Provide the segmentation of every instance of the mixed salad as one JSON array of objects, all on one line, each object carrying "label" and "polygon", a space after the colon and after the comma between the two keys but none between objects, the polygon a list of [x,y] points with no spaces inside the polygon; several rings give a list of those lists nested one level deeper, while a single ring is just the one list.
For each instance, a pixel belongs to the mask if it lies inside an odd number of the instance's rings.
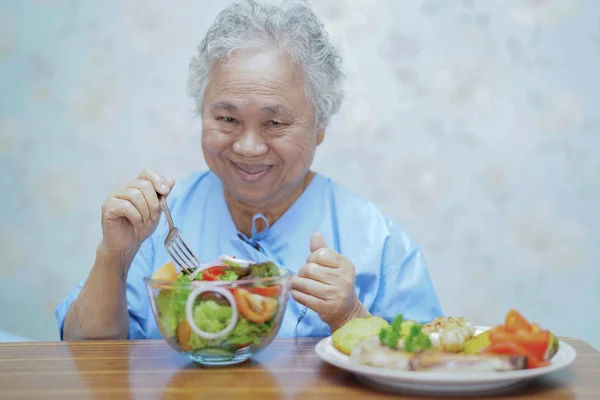
[{"label": "mixed salad", "polygon": [[[210,289],[198,295],[192,305],[191,312],[185,309],[190,296],[193,296],[194,281],[246,281],[252,279],[275,277],[280,276],[280,270],[273,262],[255,263],[222,255],[219,260],[194,271],[189,275],[177,271],[172,263],[168,263],[153,274],[152,279],[174,281],[178,282],[161,289],[155,300],[159,323],[165,337],[175,340],[183,351],[219,350],[232,352],[253,344],[258,345],[264,339],[272,336],[276,327],[276,320],[280,306],[281,285],[271,280],[253,282],[251,286],[242,283],[237,287],[217,288],[215,293]],[[189,315],[199,330],[209,333],[229,332],[217,338],[209,338],[197,334],[189,322]],[[231,299],[235,304],[232,308]],[[223,290],[228,292],[221,295]]]}]

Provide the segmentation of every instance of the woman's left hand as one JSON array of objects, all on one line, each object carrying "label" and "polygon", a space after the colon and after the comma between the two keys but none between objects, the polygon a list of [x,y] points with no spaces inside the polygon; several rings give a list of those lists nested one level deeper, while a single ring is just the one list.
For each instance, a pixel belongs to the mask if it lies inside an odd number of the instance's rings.
[{"label": "woman's left hand", "polygon": [[320,233],[316,233],[311,236],[310,249],[311,253],[306,263],[292,280],[292,297],[299,303],[316,312],[323,321],[328,324],[332,332],[353,318],[371,316],[368,311],[359,300],[355,290],[355,268],[351,261],[327,246],[323,237]]}]

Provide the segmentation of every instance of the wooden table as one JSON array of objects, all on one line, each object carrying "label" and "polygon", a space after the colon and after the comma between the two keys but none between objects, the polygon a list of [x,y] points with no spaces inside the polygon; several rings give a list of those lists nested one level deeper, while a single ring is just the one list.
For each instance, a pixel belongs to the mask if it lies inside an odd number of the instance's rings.
[{"label": "wooden table", "polygon": [[[221,400],[230,398],[251,399],[364,399],[403,398],[367,388],[357,382],[353,376],[321,362],[314,352],[315,339],[301,339],[297,344],[292,340],[276,340],[252,361],[237,367],[212,369],[201,368],[189,363],[188,359],[176,353],[162,341],[127,341],[0,343],[0,399],[163,399],[180,398]],[[600,399],[600,353],[583,341],[572,339],[563,339],[575,347],[579,354],[570,371],[560,372],[538,381],[506,398]]]}]

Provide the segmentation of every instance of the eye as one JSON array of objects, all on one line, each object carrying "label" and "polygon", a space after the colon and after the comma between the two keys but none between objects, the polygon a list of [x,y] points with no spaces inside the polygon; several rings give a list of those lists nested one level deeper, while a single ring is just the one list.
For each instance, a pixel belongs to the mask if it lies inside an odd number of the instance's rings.
[{"label": "eye", "polygon": [[269,120],[269,125],[273,126],[277,126],[281,125],[281,123],[277,121],[271,120],[270,122]]},{"label": "eye", "polygon": [[236,121],[235,120],[235,119],[231,117],[221,117],[220,119],[225,122],[231,123]]}]

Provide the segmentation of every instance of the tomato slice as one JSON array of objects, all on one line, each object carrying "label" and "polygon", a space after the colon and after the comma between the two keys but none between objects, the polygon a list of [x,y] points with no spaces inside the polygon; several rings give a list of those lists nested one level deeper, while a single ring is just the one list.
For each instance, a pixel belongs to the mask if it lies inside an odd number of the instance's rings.
[{"label": "tomato slice", "polygon": [[219,280],[219,277],[225,274],[225,267],[221,266],[215,266],[211,267],[206,269],[207,270],[202,271],[202,279],[206,281],[215,281]]},{"label": "tomato slice", "polygon": [[504,341],[510,341],[513,337],[514,334],[510,332],[503,326],[496,326],[498,327],[491,328],[490,331],[489,335],[490,339],[491,342]]},{"label": "tomato slice", "polygon": [[[483,353],[486,353],[500,355],[522,355],[527,357],[527,368],[529,368],[530,359],[531,357],[526,350],[517,344],[513,342],[507,341],[501,342],[495,342],[491,343],[488,347],[483,350]],[[532,357],[535,359],[535,356]]]},{"label": "tomato slice", "polygon": [[536,333],[541,332],[542,330],[538,324],[534,323],[533,325],[532,323],[532,327],[531,332]]},{"label": "tomato slice", "polygon": [[491,343],[506,343],[508,342],[513,343],[521,347],[537,357],[541,359],[544,359],[550,343],[550,331],[541,331],[536,333],[523,330],[520,330],[514,333],[509,332],[502,328],[494,328],[490,330],[489,339]]},{"label": "tomato slice", "polygon": [[522,330],[531,331],[532,326],[516,309],[511,309],[507,314],[505,320],[505,326],[508,331],[515,332]]},{"label": "tomato slice", "polygon": [[546,358],[551,339],[551,333],[547,330],[543,330],[536,324],[530,324],[518,311],[511,309],[506,316],[504,325],[494,327],[490,330],[489,337],[491,344],[483,352],[498,354],[523,355],[527,356],[527,368],[535,368],[548,365]]},{"label": "tomato slice", "polygon": [[504,342],[496,342],[492,343],[488,346],[481,352],[486,353],[504,355],[526,355],[527,351],[517,344],[513,342],[508,341]]},{"label": "tomato slice", "polygon": [[506,341],[500,342],[494,342],[484,349],[482,353],[486,353],[502,355],[523,355],[527,357],[527,369],[542,367],[550,364],[542,358],[544,357],[538,357],[538,355],[528,350],[527,348],[516,342]]},{"label": "tomato slice", "polygon": [[521,346],[530,352],[534,354],[540,359],[544,359],[550,344],[550,331],[541,331],[537,333],[520,331],[515,334],[515,335],[513,340]]},{"label": "tomato slice", "polygon": [[259,295],[266,297],[279,297],[281,293],[282,289],[281,285],[275,285],[273,286],[269,286],[263,287],[259,286],[249,287],[247,290],[251,293]]},{"label": "tomato slice", "polygon": [[272,319],[277,311],[278,301],[272,298],[254,294],[245,289],[240,288],[231,289],[239,311],[243,317],[254,323],[263,323]]}]

